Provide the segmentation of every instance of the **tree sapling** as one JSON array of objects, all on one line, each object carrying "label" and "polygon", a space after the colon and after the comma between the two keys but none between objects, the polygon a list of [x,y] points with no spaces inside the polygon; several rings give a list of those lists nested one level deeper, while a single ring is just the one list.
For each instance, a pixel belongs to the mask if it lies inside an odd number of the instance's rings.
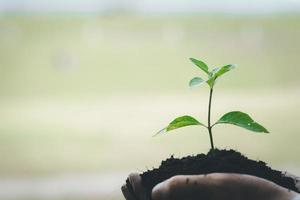
[{"label": "tree sapling", "polygon": [[213,125],[211,122],[211,109],[212,97],[216,80],[221,76],[227,72],[235,68],[235,66],[231,64],[220,67],[215,68],[210,71],[207,65],[202,61],[192,58],[189,59],[199,68],[206,73],[207,77],[205,80],[199,77],[196,77],[190,80],[189,85],[191,87],[197,86],[202,84],[207,83],[210,89],[208,108],[208,121],[207,125],[204,124],[195,119],[194,117],[186,115],[184,116],[178,117],[172,121],[169,125],[160,131],[156,134],[164,133],[172,130],[187,126],[195,125],[199,125],[207,128],[209,134],[211,149],[214,150],[214,145],[213,138],[212,129],[215,125],[222,124],[232,124],[252,131],[257,132],[269,133],[267,129],[253,120],[248,114],[238,111],[232,111],[225,114],[216,122]]}]

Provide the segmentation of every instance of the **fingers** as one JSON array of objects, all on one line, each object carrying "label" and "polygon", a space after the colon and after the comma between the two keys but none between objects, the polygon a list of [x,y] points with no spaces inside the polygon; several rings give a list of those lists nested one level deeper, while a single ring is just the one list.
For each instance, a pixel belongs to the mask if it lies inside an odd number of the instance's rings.
[{"label": "fingers", "polygon": [[[226,200],[254,200],[252,199],[261,200],[286,200],[291,199],[297,194],[264,179],[253,176],[239,174],[219,173],[211,173],[213,174],[203,175],[175,176],[155,186],[152,191],[152,200],[199,200],[206,199],[215,200],[219,199]],[[133,173],[129,175],[128,179],[132,188],[128,188],[126,184],[122,186],[122,191],[126,200],[147,200],[151,199],[147,195],[146,191],[142,184],[141,176],[137,173]]]},{"label": "fingers", "polygon": [[296,194],[269,181],[256,177],[247,175],[219,173],[214,173],[207,175],[176,176],[155,186],[152,192],[152,199],[155,200],[200,200],[204,199],[217,200],[221,199],[224,200],[254,200],[252,199],[261,200],[285,200],[292,199]]},{"label": "fingers", "polygon": [[131,173],[129,176],[129,182],[131,183],[134,193],[138,200],[148,200],[148,198],[146,194],[146,192],[142,184],[142,180],[140,175],[137,173]]},{"label": "fingers", "polygon": [[170,186],[168,182],[167,181],[163,181],[165,182],[160,183],[153,188],[152,193],[151,195],[153,200],[165,200],[169,199],[170,190],[169,192],[169,190]]},{"label": "fingers", "polygon": [[188,200],[193,200],[212,199],[209,185],[211,184],[211,180],[210,182],[204,175],[192,175],[190,176],[175,176],[161,183],[154,187],[152,191],[152,199],[155,200],[183,200],[181,199]]},{"label": "fingers", "polygon": [[[229,185],[227,180],[232,175],[222,174],[210,174],[208,175],[199,175],[179,176],[175,176],[155,186],[152,192],[152,199],[155,200],[203,200],[208,199],[213,200],[217,200],[221,199],[224,200],[233,200],[240,199],[239,195],[229,191],[227,187]],[[238,184],[236,189],[238,190]]]},{"label": "fingers", "polygon": [[121,188],[123,195],[124,196],[126,200],[137,200],[133,195],[128,189],[125,183]]},{"label": "fingers", "polygon": [[132,187],[132,190],[129,189],[126,184],[122,186],[122,192],[126,200],[146,200],[150,199],[148,198],[145,190],[143,186],[142,187],[142,183],[141,176],[137,173],[131,173],[128,178],[129,181]]}]

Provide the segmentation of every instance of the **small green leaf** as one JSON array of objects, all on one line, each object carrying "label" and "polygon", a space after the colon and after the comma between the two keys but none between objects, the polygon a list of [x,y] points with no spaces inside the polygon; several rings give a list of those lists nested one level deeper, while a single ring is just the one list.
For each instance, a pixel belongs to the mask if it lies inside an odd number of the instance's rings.
[{"label": "small green leaf", "polygon": [[198,86],[205,82],[202,78],[198,77],[194,77],[196,78],[191,79],[189,83],[189,86],[192,87]]},{"label": "small green leaf", "polygon": [[214,87],[212,86],[214,86],[217,79],[217,78],[221,76],[227,72],[235,68],[235,66],[231,64],[227,65],[226,65],[220,68],[214,68],[209,74],[209,79],[206,81],[208,85],[212,88]]},{"label": "small green leaf", "polygon": [[166,131],[170,131],[175,129],[187,126],[196,125],[204,125],[198,121],[194,118],[190,116],[182,116],[180,117],[179,117],[175,119],[166,127]]},{"label": "small green leaf", "polygon": [[216,79],[224,74],[229,71],[235,68],[235,65],[229,64],[230,65],[226,65],[220,68],[214,72],[215,79]]},{"label": "small green leaf", "polygon": [[191,61],[202,70],[207,74],[209,75],[208,66],[202,61],[192,58],[190,58]]},{"label": "small green leaf", "polygon": [[161,133],[167,132],[172,130],[187,126],[198,125],[205,126],[205,125],[201,123],[194,118],[190,116],[182,116],[175,119],[165,128],[159,131],[155,136]]},{"label": "small green leaf", "polygon": [[248,114],[238,111],[232,111],[222,116],[216,123],[217,124],[231,124],[256,132],[260,132],[269,133],[267,129],[266,129],[261,125],[254,121]]}]

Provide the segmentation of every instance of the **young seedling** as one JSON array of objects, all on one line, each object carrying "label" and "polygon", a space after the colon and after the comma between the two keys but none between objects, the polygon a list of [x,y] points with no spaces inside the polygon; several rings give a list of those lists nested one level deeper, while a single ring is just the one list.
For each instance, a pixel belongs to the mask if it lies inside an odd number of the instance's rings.
[{"label": "young seedling", "polygon": [[213,124],[211,122],[211,109],[212,97],[214,89],[217,79],[223,75],[227,72],[235,68],[235,66],[231,64],[220,67],[215,68],[210,71],[207,65],[202,61],[192,58],[189,59],[199,68],[206,73],[207,77],[205,80],[199,77],[196,77],[190,80],[189,85],[191,87],[197,86],[202,84],[207,83],[210,89],[208,108],[208,123],[209,124],[205,125],[197,120],[193,117],[187,115],[179,117],[175,119],[166,127],[157,133],[158,134],[163,133],[186,126],[199,125],[207,128],[209,134],[211,149],[214,150],[214,145],[213,138],[212,129],[215,125],[222,124],[232,124],[252,131],[257,132],[269,133],[267,129],[253,120],[248,114],[238,111],[232,111],[227,113],[221,117],[218,121]]}]

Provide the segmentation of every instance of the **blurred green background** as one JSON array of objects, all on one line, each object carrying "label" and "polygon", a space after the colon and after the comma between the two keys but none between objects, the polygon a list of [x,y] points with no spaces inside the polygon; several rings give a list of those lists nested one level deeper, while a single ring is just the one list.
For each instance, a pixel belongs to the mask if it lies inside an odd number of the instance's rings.
[{"label": "blurred green background", "polygon": [[300,175],[299,140],[300,82],[298,76],[300,70],[298,66],[300,47],[300,15],[294,13],[276,14],[158,14],[143,15],[124,12],[114,12],[102,14],[22,13],[6,12],[0,16],[0,175],[0,199],[122,199],[119,187],[124,181],[128,173],[134,171],[141,172],[158,166],[160,161],[174,154],[178,157],[193,154],[204,153],[209,150],[209,140],[206,130],[198,127],[191,127],[172,132],[168,135],[152,138],[153,135],[175,117],[186,114],[194,115],[206,123],[208,92],[208,87],[189,89],[186,83],[196,75],[204,76],[187,58],[194,57],[205,61],[212,67],[232,63],[239,67],[227,74],[217,84],[213,101],[213,120],[217,120],[225,111],[240,110],[248,113],[267,128],[271,133],[267,135],[249,132],[239,128],[224,125],[215,128],[214,134],[216,146],[220,148],[232,148],[242,152],[250,158],[263,160],[273,167]]}]

